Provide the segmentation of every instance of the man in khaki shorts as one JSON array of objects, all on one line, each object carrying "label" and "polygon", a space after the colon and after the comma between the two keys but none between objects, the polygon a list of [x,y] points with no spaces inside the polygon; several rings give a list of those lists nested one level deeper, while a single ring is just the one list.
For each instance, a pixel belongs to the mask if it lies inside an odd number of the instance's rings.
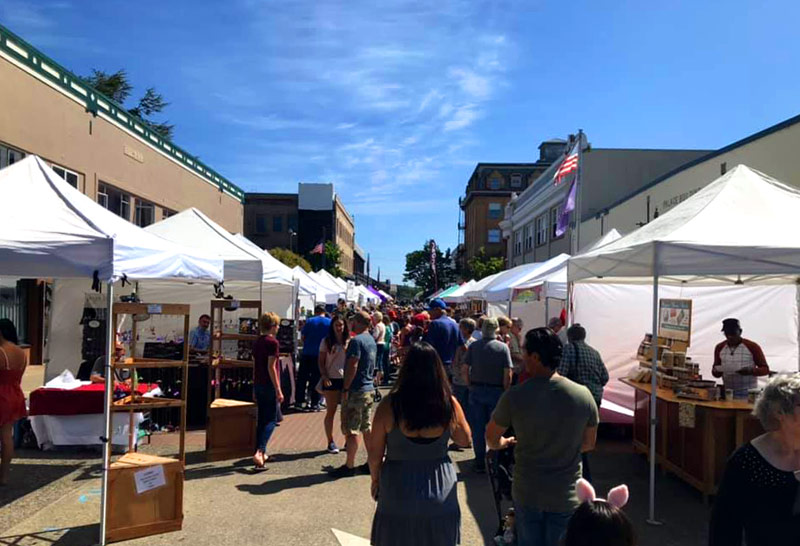
[{"label": "man in khaki shorts", "polygon": [[[377,346],[373,337],[369,332],[371,316],[362,310],[353,317],[351,329],[356,335],[351,339],[347,348],[342,400],[342,431],[346,438],[346,449],[347,457],[346,464],[332,471],[331,476],[337,478],[354,476],[358,470],[355,466],[355,460],[358,449],[358,434],[361,433],[364,439],[365,445],[369,444],[370,439],[374,384],[373,379],[376,363]],[[368,467],[365,463],[366,472],[369,473]]]}]

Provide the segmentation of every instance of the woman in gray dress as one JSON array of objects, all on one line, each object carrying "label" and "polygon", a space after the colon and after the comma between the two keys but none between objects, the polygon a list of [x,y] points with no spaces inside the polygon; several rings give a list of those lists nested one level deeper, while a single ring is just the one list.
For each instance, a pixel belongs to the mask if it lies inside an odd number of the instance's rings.
[{"label": "woman in gray dress", "polygon": [[451,392],[444,367],[432,345],[422,342],[411,347],[401,368],[395,387],[378,407],[373,421],[369,463],[372,479],[372,496],[378,503],[372,526],[371,544],[375,546],[434,546],[448,546],[460,543],[460,512],[458,500],[456,471],[446,449],[450,439],[460,446],[469,448],[471,435],[463,410]]}]

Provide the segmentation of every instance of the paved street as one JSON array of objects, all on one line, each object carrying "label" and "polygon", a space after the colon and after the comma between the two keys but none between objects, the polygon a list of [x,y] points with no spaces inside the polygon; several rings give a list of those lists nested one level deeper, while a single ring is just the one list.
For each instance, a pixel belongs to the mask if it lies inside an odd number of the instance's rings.
[{"label": "paved street", "polygon": [[[323,413],[289,415],[277,430],[270,445],[276,457],[266,472],[254,472],[248,460],[207,464],[203,459],[204,432],[191,432],[186,439],[188,452],[184,501],[185,520],[182,531],[128,542],[133,545],[186,543],[196,545],[306,545],[367,544],[354,537],[368,538],[374,508],[367,476],[335,481],[329,480],[324,468],[341,464],[345,456],[324,453]],[[15,462],[10,486],[0,490],[0,546],[87,545],[96,541],[100,488],[98,460],[92,451],[62,453],[23,451]],[[643,458],[631,452],[629,439],[605,438],[593,460],[598,492],[604,495],[609,487],[625,480],[631,488],[633,498],[627,510],[636,525],[643,544],[699,546],[705,544],[707,513],[699,494],[675,478],[659,476],[659,515],[666,525],[656,528],[643,524],[647,510],[647,465]],[[462,544],[488,544],[497,523],[487,476],[474,474],[470,469],[470,452],[452,454],[459,468],[459,495],[463,513]],[[141,448],[145,452],[169,453],[175,444],[175,435],[155,436],[152,443]]]}]

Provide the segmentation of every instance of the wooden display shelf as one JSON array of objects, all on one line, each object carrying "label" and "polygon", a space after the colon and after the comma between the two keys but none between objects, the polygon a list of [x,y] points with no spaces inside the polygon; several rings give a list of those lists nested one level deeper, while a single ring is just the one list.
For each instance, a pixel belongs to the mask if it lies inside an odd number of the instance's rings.
[{"label": "wooden display shelf", "polygon": [[113,363],[114,368],[118,369],[137,368],[158,368],[181,367],[185,365],[185,361],[183,360],[164,359],[152,358],[126,358],[123,362]]},{"label": "wooden display shelf", "polygon": [[147,398],[140,396],[133,400],[130,395],[116,401],[112,405],[112,411],[147,411],[158,408],[181,407],[185,404],[182,399]]},{"label": "wooden display shelf", "polygon": [[[167,532],[176,531],[182,529],[183,515],[182,505],[184,474],[183,464],[180,460],[137,453],[128,453],[110,465],[108,484],[108,502],[106,528],[106,537],[109,542],[120,541]],[[163,467],[165,485],[140,493],[136,491],[136,474],[159,465]]]},{"label": "wooden display shelf", "polygon": [[217,358],[212,360],[212,367],[217,368],[251,368],[254,366],[254,362],[251,360],[244,360],[221,358]]},{"label": "wooden display shelf", "polygon": [[[172,315],[190,315],[190,304],[158,304],[136,303],[124,303],[120,302],[114,304],[114,313],[120,315],[126,314],[130,315],[143,314]],[[149,310],[155,305],[160,307],[160,313],[149,313]]]},{"label": "wooden display shelf", "polygon": [[258,339],[260,335],[254,334],[228,333],[217,333],[214,337],[221,340],[235,340],[254,341]]}]

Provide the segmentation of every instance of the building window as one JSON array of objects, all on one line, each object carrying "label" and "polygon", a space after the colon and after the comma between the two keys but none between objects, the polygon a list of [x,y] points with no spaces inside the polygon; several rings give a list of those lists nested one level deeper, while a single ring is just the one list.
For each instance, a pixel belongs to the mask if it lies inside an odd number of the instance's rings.
[{"label": "building window", "polygon": [[514,256],[518,256],[522,254],[522,230],[517,230],[514,234]]},{"label": "building window", "polygon": [[524,246],[525,250],[528,251],[533,248],[533,224],[527,224],[524,229],[524,239],[525,237]]},{"label": "building window", "polygon": [[522,175],[520,174],[512,174],[511,177],[511,188],[514,189],[518,189],[522,187]]},{"label": "building window", "polygon": [[17,162],[24,158],[25,154],[22,152],[9,147],[0,146],[0,168],[12,165]]},{"label": "building window", "polygon": [[177,213],[174,211],[166,208],[162,208],[162,220],[173,216]]},{"label": "building window", "polygon": [[136,199],[134,223],[140,227],[147,227],[155,222],[155,206],[151,203],[138,198]]},{"label": "building window", "polygon": [[490,190],[500,190],[502,186],[502,180],[498,178],[490,178],[488,186]]},{"label": "building window", "polygon": [[281,216],[277,215],[273,216],[273,231],[274,233],[278,233],[282,232],[283,217]]},{"label": "building window", "polygon": [[298,229],[298,215],[296,214],[289,214],[287,220],[287,225],[288,229],[293,231],[296,233]]},{"label": "building window", "polygon": [[488,217],[491,219],[500,219],[502,216],[502,205],[499,203],[489,203],[488,210]]},{"label": "building window", "polygon": [[129,221],[130,221],[130,196],[113,187],[101,182],[98,185],[97,202],[106,209]]},{"label": "building window", "polygon": [[558,224],[558,220],[562,209],[564,208],[561,206],[557,206],[550,209],[551,238],[554,239],[560,238],[556,234]]},{"label": "building window", "polygon": [[57,165],[53,164],[51,166],[54,172],[57,174],[75,188],[78,189],[78,174],[65,168],[63,168]]},{"label": "building window", "polygon": [[500,229],[489,229],[488,232],[487,243],[501,243],[501,233]]},{"label": "building window", "polygon": [[539,216],[536,220],[536,246],[541,246],[547,243],[548,222],[547,221],[548,219],[546,214]]},{"label": "building window", "polygon": [[264,234],[268,233],[268,215],[258,214],[256,217],[256,233],[260,234]]}]

